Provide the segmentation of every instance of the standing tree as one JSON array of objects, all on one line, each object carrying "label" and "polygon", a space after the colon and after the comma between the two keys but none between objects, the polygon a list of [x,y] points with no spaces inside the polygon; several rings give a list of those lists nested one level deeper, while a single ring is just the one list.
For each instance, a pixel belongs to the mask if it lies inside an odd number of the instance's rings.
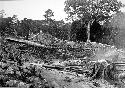
[{"label": "standing tree", "polygon": [[1,10],[0,13],[0,18],[2,18],[6,15],[4,10]]},{"label": "standing tree", "polygon": [[12,26],[14,33],[15,36],[17,36],[17,30],[20,22],[19,21],[17,17],[17,15],[13,15],[12,20]]},{"label": "standing tree", "polygon": [[83,20],[84,20],[85,25],[86,24],[88,36],[87,41],[90,41],[90,25],[95,21],[99,22],[101,21],[105,21],[109,19],[110,17],[111,19],[111,13],[114,12],[119,12],[121,7],[125,6],[119,1],[115,0],[66,0],[65,2],[65,6],[64,10],[68,15],[68,19],[67,17],[68,21],[70,19],[74,20],[74,18],[81,19],[81,23],[83,23],[82,19]]},{"label": "standing tree", "polygon": [[45,11],[45,15],[43,15],[45,18],[48,23],[51,19],[52,20],[53,15],[54,17],[54,13],[51,9],[47,9],[49,10]]},{"label": "standing tree", "polygon": [[24,37],[28,40],[31,30],[32,25],[31,22],[33,20],[25,18],[24,17],[24,21],[23,19],[20,24],[21,28],[21,32],[22,33],[18,34]]}]

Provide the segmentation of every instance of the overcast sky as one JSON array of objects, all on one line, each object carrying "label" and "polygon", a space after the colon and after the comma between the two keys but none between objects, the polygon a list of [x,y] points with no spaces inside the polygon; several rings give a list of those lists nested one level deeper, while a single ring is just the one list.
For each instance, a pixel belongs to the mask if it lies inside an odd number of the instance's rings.
[{"label": "overcast sky", "polygon": [[[52,9],[54,13],[55,17],[54,19],[58,20],[65,19],[66,17],[66,13],[64,11],[64,1],[66,0],[0,0],[0,10],[3,10],[1,9],[5,10],[6,16],[10,16],[17,15],[19,19],[27,18],[37,20],[39,19],[40,20],[44,19],[43,14],[44,16],[45,11],[48,9]],[[120,0],[121,1],[125,4],[125,0]],[[125,8],[123,9],[121,10],[125,12]]]}]

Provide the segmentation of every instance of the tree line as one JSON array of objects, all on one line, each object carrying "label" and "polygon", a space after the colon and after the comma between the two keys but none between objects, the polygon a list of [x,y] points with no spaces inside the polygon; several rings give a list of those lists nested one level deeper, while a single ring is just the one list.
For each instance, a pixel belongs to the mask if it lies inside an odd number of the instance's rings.
[{"label": "tree line", "polygon": [[43,20],[34,20],[26,18],[23,18],[25,19],[19,21],[16,15],[14,15],[11,17],[4,17],[4,11],[1,11],[0,14],[0,34],[6,36],[4,35],[9,35],[13,36],[22,37],[25,39],[28,39],[31,35],[39,33],[41,31],[45,32],[43,33],[48,33],[55,37],[60,38],[58,39],[77,41],[81,41],[85,42],[89,40],[93,42],[93,41],[102,43],[111,44],[111,42],[115,42],[115,37],[118,33],[119,28],[118,27],[114,27],[113,20],[112,21],[113,16],[112,13],[120,13],[120,8],[124,7],[125,5],[120,2],[121,1],[113,0],[67,0],[63,3],[65,4],[64,11],[66,12],[67,16],[67,18],[66,19],[72,21],[68,23],[66,23],[62,20],[57,21],[57,20],[51,18],[54,16],[54,12],[50,9],[47,10],[43,16],[46,18]]},{"label": "tree line", "polygon": [[17,16],[15,15],[14,15],[11,17],[5,17],[7,18],[1,17],[0,20],[0,34],[4,36],[7,35],[22,37],[25,39],[28,39],[32,34],[36,34],[40,32],[40,30],[44,32],[44,33],[48,33],[52,35],[53,36],[57,37],[57,38],[66,40],[68,37],[68,33],[67,33],[70,26],[70,24],[68,23],[66,23],[62,20],[56,21],[55,19],[51,19],[52,15],[51,17],[51,11],[53,10],[48,9],[45,13],[45,19],[43,20],[34,20],[26,18],[25,18],[22,20],[18,20]]}]

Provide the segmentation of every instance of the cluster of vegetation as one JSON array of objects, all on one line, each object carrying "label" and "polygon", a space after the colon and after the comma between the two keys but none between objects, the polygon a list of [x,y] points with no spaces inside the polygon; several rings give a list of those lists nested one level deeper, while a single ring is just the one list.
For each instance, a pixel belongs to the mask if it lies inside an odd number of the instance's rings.
[{"label": "cluster of vegetation", "polygon": [[63,20],[57,21],[55,19],[51,19],[51,18],[53,15],[51,17],[51,13],[53,13],[52,10],[48,9],[45,13],[45,20],[34,20],[26,18],[25,18],[22,20],[18,20],[17,16],[15,15],[12,16],[14,17],[6,17],[6,19],[3,15],[0,19],[0,33],[2,36],[6,36],[7,35],[17,37],[21,37],[28,40],[29,38],[38,33],[41,31],[45,32],[43,33],[48,33],[60,39],[67,40],[68,38],[68,30],[70,26],[70,24],[69,23],[65,23]]},{"label": "cluster of vegetation", "polygon": [[26,50],[22,50],[18,48],[22,45],[19,45],[15,43],[11,43],[6,41],[2,41],[0,48],[0,82],[1,80],[0,85],[2,87],[21,87],[28,88],[26,87],[31,88],[49,88],[49,86],[46,80],[41,75],[41,70],[39,69],[42,69],[30,64],[26,64],[27,62],[36,61],[34,60],[38,61],[37,57],[36,57],[32,54],[28,53],[28,51]]},{"label": "cluster of vegetation", "polygon": [[[104,44],[110,44],[115,42],[115,39],[114,39],[118,33],[119,28],[117,27],[116,29],[114,26],[114,28],[109,24],[112,24],[112,22],[110,21],[112,17],[111,13],[119,13],[121,7],[124,7],[124,5],[120,2],[116,0],[66,0],[65,3],[65,7],[64,9],[65,11],[68,15],[67,19],[72,20],[73,22],[71,28],[72,31],[71,36],[72,40],[77,40],[84,41],[84,43],[87,39],[95,42],[99,42]],[[100,26],[100,22],[103,22],[102,26],[101,24]],[[87,33],[89,34],[86,34]]]},{"label": "cluster of vegetation", "polygon": [[[5,18],[4,15],[4,11],[2,11],[0,12],[1,16],[0,21],[0,34],[5,36],[6,35],[10,35],[16,37],[23,37],[24,39],[28,39],[33,35],[38,33],[41,31],[45,32],[43,33],[48,33],[55,37],[59,39],[67,40],[78,41],[86,42],[88,39],[95,42],[103,43],[107,44],[111,44],[115,42],[115,38],[118,33],[119,28],[113,26],[113,20],[111,23],[111,18],[113,17],[111,13],[119,13],[121,7],[124,7],[124,5],[120,2],[116,0],[100,0],[102,1],[96,0],[79,0],[66,0],[65,2],[65,6],[64,10],[68,15],[67,20],[72,20],[72,22],[66,23],[63,20],[57,21],[54,19],[51,18],[54,16],[54,12],[50,9],[47,10],[43,16],[46,18],[43,20],[34,20],[26,18],[23,18],[25,19],[19,21],[16,15],[13,15],[13,17],[9,17]],[[99,23],[103,23],[102,25]]]}]

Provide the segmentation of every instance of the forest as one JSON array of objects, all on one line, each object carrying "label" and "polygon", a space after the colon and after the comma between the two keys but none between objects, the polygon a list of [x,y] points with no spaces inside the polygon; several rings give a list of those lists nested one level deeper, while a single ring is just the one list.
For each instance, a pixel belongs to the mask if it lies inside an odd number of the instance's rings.
[{"label": "forest", "polygon": [[70,22],[66,22],[63,20],[56,20],[52,18],[54,14],[53,10],[48,8],[43,15],[45,19],[37,20],[26,18],[22,19],[24,20],[19,20],[17,15],[14,14],[12,17],[5,17],[6,11],[2,10],[0,12],[0,87],[8,87],[31,88],[125,88],[125,51],[124,47],[125,47],[124,43],[125,25],[124,27],[125,19],[125,13],[119,10],[120,8],[125,7],[125,5],[119,1],[115,0],[65,0],[64,5],[64,10],[67,15],[66,20]]}]

